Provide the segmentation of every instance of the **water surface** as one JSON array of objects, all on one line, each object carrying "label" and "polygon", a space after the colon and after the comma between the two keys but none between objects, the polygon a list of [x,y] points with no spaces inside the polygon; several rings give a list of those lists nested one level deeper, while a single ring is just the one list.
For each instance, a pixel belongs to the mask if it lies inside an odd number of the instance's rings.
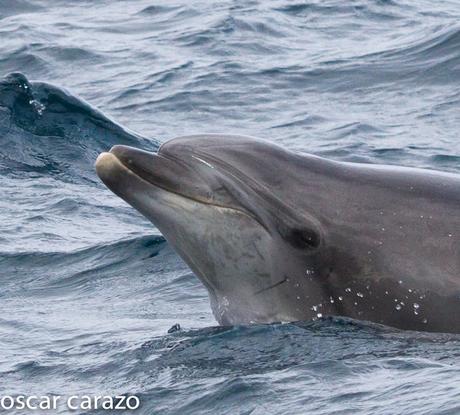
[{"label": "water surface", "polygon": [[[459,110],[460,96],[460,10],[457,2],[381,0],[329,1],[141,1],[96,1],[4,0],[0,5],[0,76],[6,76],[0,83],[0,350],[0,394],[138,394],[144,403],[138,413],[185,414],[189,413],[230,414],[460,414],[460,337],[440,334],[409,333],[341,318],[291,324],[219,328],[211,314],[205,290],[154,227],[99,183],[93,168],[96,155],[118,143],[155,150],[162,141],[179,135],[210,132],[255,135],[297,151],[313,153],[338,160],[405,165],[460,172]],[[169,328],[178,322],[183,329],[167,334]]]}]

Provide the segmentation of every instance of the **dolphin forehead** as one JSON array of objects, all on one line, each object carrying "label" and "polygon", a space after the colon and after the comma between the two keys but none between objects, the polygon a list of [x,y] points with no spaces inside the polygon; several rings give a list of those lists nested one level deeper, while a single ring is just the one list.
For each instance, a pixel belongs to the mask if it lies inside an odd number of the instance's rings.
[{"label": "dolphin forehead", "polygon": [[168,151],[179,147],[191,149],[195,148],[208,149],[220,149],[222,150],[240,147],[244,147],[245,151],[249,151],[251,147],[257,146],[266,148],[269,147],[285,151],[281,147],[264,140],[255,137],[238,135],[210,134],[199,134],[195,135],[180,136],[169,140],[162,144],[159,151]]},{"label": "dolphin forehead", "polygon": [[287,199],[291,198],[289,190],[302,187],[313,177],[318,175],[325,176],[336,175],[339,163],[309,154],[295,153],[276,144],[265,140],[247,136],[211,134],[177,137],[162,144],[159,149],[159,154],[179,159],[193,156],[212,167],[227,171],[227,173],[250,178],[253,182],[272,190]]},{"label": "dolphin forehead", "polygon": [[296,164],[292,162],[293,154],[272,143],[249,137],[226,135],[198,135],[179,137],[168,141],[161,146],[157,153],[149,152],[126,146],[114,146],[111,151],[126,167],[150,183],[186,196],[198,196],[200,200],[209,199],[212,204],[227,194],[231,194],[233,199],[242,199],[242,188],[251,193],[255,190],[260,195],[274,192],[277,187],[282,188],[282,183],[289,180],[288,171],[294,169]]},{"label": "dolphin forehead", "polygon": [[193,156],[204,164],[219,169],[247,176],[270,185],[275,185],[280,183],[282,175],[277,174],[277,169],[284,166],[287,175],[286,169],[295,170],[297,155],[275,144],[255,138],[235,135],[223,135],[211,134],[209,135],[201,135],[178,137],[163,144],[159,149],[159,153],[170,157],[181,158]]}]

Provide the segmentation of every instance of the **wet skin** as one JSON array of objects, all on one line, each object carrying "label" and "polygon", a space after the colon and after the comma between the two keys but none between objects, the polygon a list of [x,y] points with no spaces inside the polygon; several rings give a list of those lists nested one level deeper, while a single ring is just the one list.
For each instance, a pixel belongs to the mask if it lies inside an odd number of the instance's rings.
[{"label": "wet skin", "polygon": [[294,153],[268,142],[248,137],[217,135],[178,137],[163,144],[156,154],[124,146],[117,146],[99,156],[96,165],[98,175],[111,190],[138,210],[155,225],[208,289],[214,315],[220,324],[238,324],[302,320],[329,315],[342,315],[405,329],[451,332],[460,332],[460,214],[460,176],[420,169],[336,162],[310,155]]}]

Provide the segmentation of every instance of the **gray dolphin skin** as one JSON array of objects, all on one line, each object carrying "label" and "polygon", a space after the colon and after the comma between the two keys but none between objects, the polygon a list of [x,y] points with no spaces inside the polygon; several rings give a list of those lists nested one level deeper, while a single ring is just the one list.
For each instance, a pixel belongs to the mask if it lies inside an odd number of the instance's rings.
[{"label": "gray dolphin skin", "polygon": [[460,175],[421,169],[336,162],[311,155],[297,154],[264,140],[247,137],[224,135],[196,135],[176,138],[164,143],[156,154],[125,146],[117,146],[97,157],[96,168],[98,175],[111,190],[139,211],[154,224],[207,288],[213,312],[218,322],[223,325],[280,322],[314,319],[331,314],[380,323],[402,329],[460,333]]}]

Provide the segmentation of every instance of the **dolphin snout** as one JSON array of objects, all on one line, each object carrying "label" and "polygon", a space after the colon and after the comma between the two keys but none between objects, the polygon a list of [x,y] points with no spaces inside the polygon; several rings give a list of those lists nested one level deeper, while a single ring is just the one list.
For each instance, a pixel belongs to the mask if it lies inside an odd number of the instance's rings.
[{"label": "dolphin snout", "polygon": [[95,166],[97,174],[103,182],[107,184],[111,179],[115,167],[120,164],[120,162],[117,157],[113,154],[109,152],[102,152],[97,158],[95,162]]},{"label": "dolphin snout", "polygon": [[95,163],[96,172],[101,180],[114,192],[126,185],[126,180],[130,177],[135,176],[154,185],[162,173],[168,175],[168,169],[166,165],[164,168],[159,168],[158,163],[162,162],[157,160],[157,153],[150,152],[127,146],[121,145],[116,145],[111,148],[109,152],[104,152],[99,155]]},{"label": "dolphin snout", "polygon": [[121,157],[125,156],[131,152],[139,152],[144,150],[135,149],[135,148],[123,145],[114,145],[110,150],[109,152],[120,158]]}]

